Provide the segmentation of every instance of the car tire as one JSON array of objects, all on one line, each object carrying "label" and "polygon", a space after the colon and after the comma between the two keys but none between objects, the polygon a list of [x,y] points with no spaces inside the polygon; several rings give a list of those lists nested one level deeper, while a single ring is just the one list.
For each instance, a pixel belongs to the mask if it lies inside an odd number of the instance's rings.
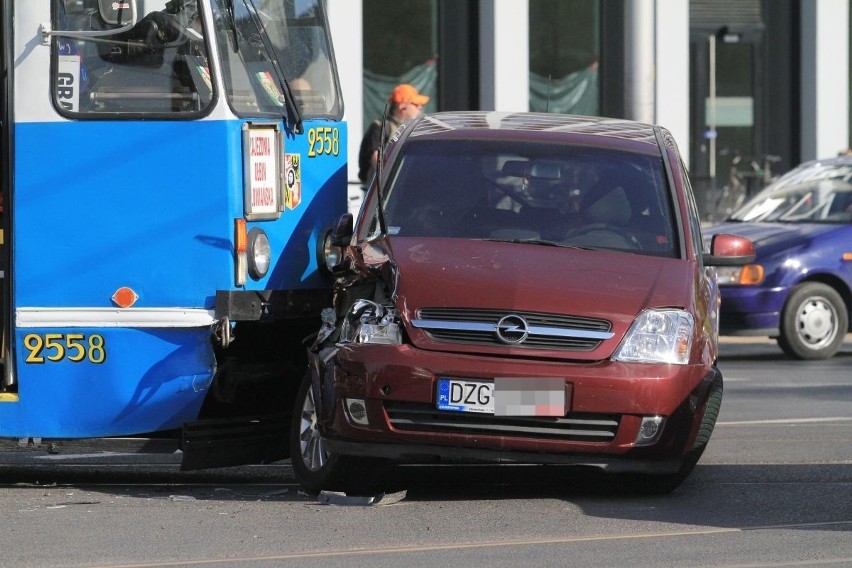
[{"label": "car tire", "polygon": [[338,455],[329,452],[317,425],[318,415],[313,393],[310,371],[303,378],[297,393],[290,429],[290,446],[292,467],[297,478],[306,489],[314,493],[324,490],[343,491],[349,494],[372,495],[380,493],[386,477],[387,465],[384,460]]},{"label": "car tire", "polygon": [[664,495],[672,492],[687,478],[699,461],[707,445],[714,430],[719,413],[723,394],[723,384],[721,380],[715,380],[712,385],[699,429],[692,449],[686,455],[677,473],[659,475],[651,474],[636,474],[627,476],[625,480],[626,488],[632,493],[648,495]]},{"label": "car tire", "polygon": [[826,284],[815,282],[808,282],[796,286],[785,304],[781,320],[780,335],[777,339],[777,343],[788,356],[798,359],[825,359],[834,356],[842,344],[848,329],[848,310],[840,294],[834,289]]}]

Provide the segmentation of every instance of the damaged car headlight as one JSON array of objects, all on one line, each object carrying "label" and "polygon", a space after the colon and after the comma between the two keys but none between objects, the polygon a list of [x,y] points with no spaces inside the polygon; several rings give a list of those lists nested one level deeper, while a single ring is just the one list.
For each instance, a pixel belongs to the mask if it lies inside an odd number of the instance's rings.
[{"label": "damaged car headlight", "polygon": [[367,300],[358,300],[350,309],[341,326],[339,343],[344,344],[354,343],[359,344],[386,344],[397,345],[402,343],[399,322],[399,316],[397,310],[393,308],[387,308],[375,302]]},{"label": "damaged car headlight", "polygon": [[613,356],[613,360],[627,362],[688,364],[694,325],[693,315],[683,310],[669,309],[671,310],[645,310],[635,320]]}]

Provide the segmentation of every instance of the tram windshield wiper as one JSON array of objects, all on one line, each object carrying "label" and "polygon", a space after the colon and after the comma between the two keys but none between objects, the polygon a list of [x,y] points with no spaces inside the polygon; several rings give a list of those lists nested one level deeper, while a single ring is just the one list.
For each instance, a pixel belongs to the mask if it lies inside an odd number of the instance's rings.
[{"label": "tram windshield wiper", "polygon": [[[265,51],[273,68],[278,85],[283,95],[283,102],[287,111],[288,116],[291,120],[291,126],[294,132],[298,134],[303,133],[303,119],[302,114],[296,102],[288,81],[281,67],[278,54],[271,41],[261,18],[260,13],[253,0],[242,0],[254,25],[258,32]],[[231,0],[228,2],[232,5]]]}]

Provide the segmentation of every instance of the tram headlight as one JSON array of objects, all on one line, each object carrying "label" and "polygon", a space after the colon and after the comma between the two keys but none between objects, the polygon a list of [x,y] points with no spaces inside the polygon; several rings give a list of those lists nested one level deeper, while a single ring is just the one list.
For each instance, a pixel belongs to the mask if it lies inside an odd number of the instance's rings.
[{"label": "tram headlight", "polygon": [[317,240],[317,248],[316,252],[318,265],[322,271],[329,275],[333,274],[345,261],[345,248],[351,243],[353,236],[353,217],[351,213],[346,213],[339,216],[334,223],[334,226],[326,231],[324,237]]},{"label": "tram headlight", "polygon": [[250,230],[248,234],[248,247],[247,254],[249,275],[255,280],[259,280],[267,274],[271,263],[271,249],[268,237],[262,229],[255,227]]},{"label": "tram headlight", "polygon": [[320,249],[318,252],[318,259],[320,267],[328,274],[332,274],[333,270],[342,262],[343,256],[343,247],[334,244],[334,238],[332,232],[328,231],[320,244]]}]

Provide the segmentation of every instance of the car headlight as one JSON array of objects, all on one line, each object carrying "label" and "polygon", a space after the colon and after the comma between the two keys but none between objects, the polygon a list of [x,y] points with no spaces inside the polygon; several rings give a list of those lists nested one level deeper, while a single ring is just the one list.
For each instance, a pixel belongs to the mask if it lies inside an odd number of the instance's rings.
[{"label": "car headlight", "polygon": [[268,237],[262,229],[255,227],[250,230],[248,234],[248,250],[247,248],[248,271],[251,277],[255,280],[259,280],[265,276],[269,269],[271,261],[271,250]]},{"label": "car headlight", "polygon": [[354,343],[359,344],[387,344],[396,345],[401,344],[401,335],[397,310],[390,308],[386,308],[378,303],[367,300],[358,300],[350,309],[341,326],[339,343],[344,344]]},{"label": "car headlight", "polygon": [[633,323],[613,357],[615,361],[630,362],[684,364],[688,363],[693,333],[694,320],[691,314],[682,310],[670,309],[666,310],[644,310]]},{"label": "car headlight", "polygon": [[716,267],[716,271],[719,285],[758,285],[762,283],[765,275],[765,271],[762,265],[754,264],[749,265],[733,267]]}]

